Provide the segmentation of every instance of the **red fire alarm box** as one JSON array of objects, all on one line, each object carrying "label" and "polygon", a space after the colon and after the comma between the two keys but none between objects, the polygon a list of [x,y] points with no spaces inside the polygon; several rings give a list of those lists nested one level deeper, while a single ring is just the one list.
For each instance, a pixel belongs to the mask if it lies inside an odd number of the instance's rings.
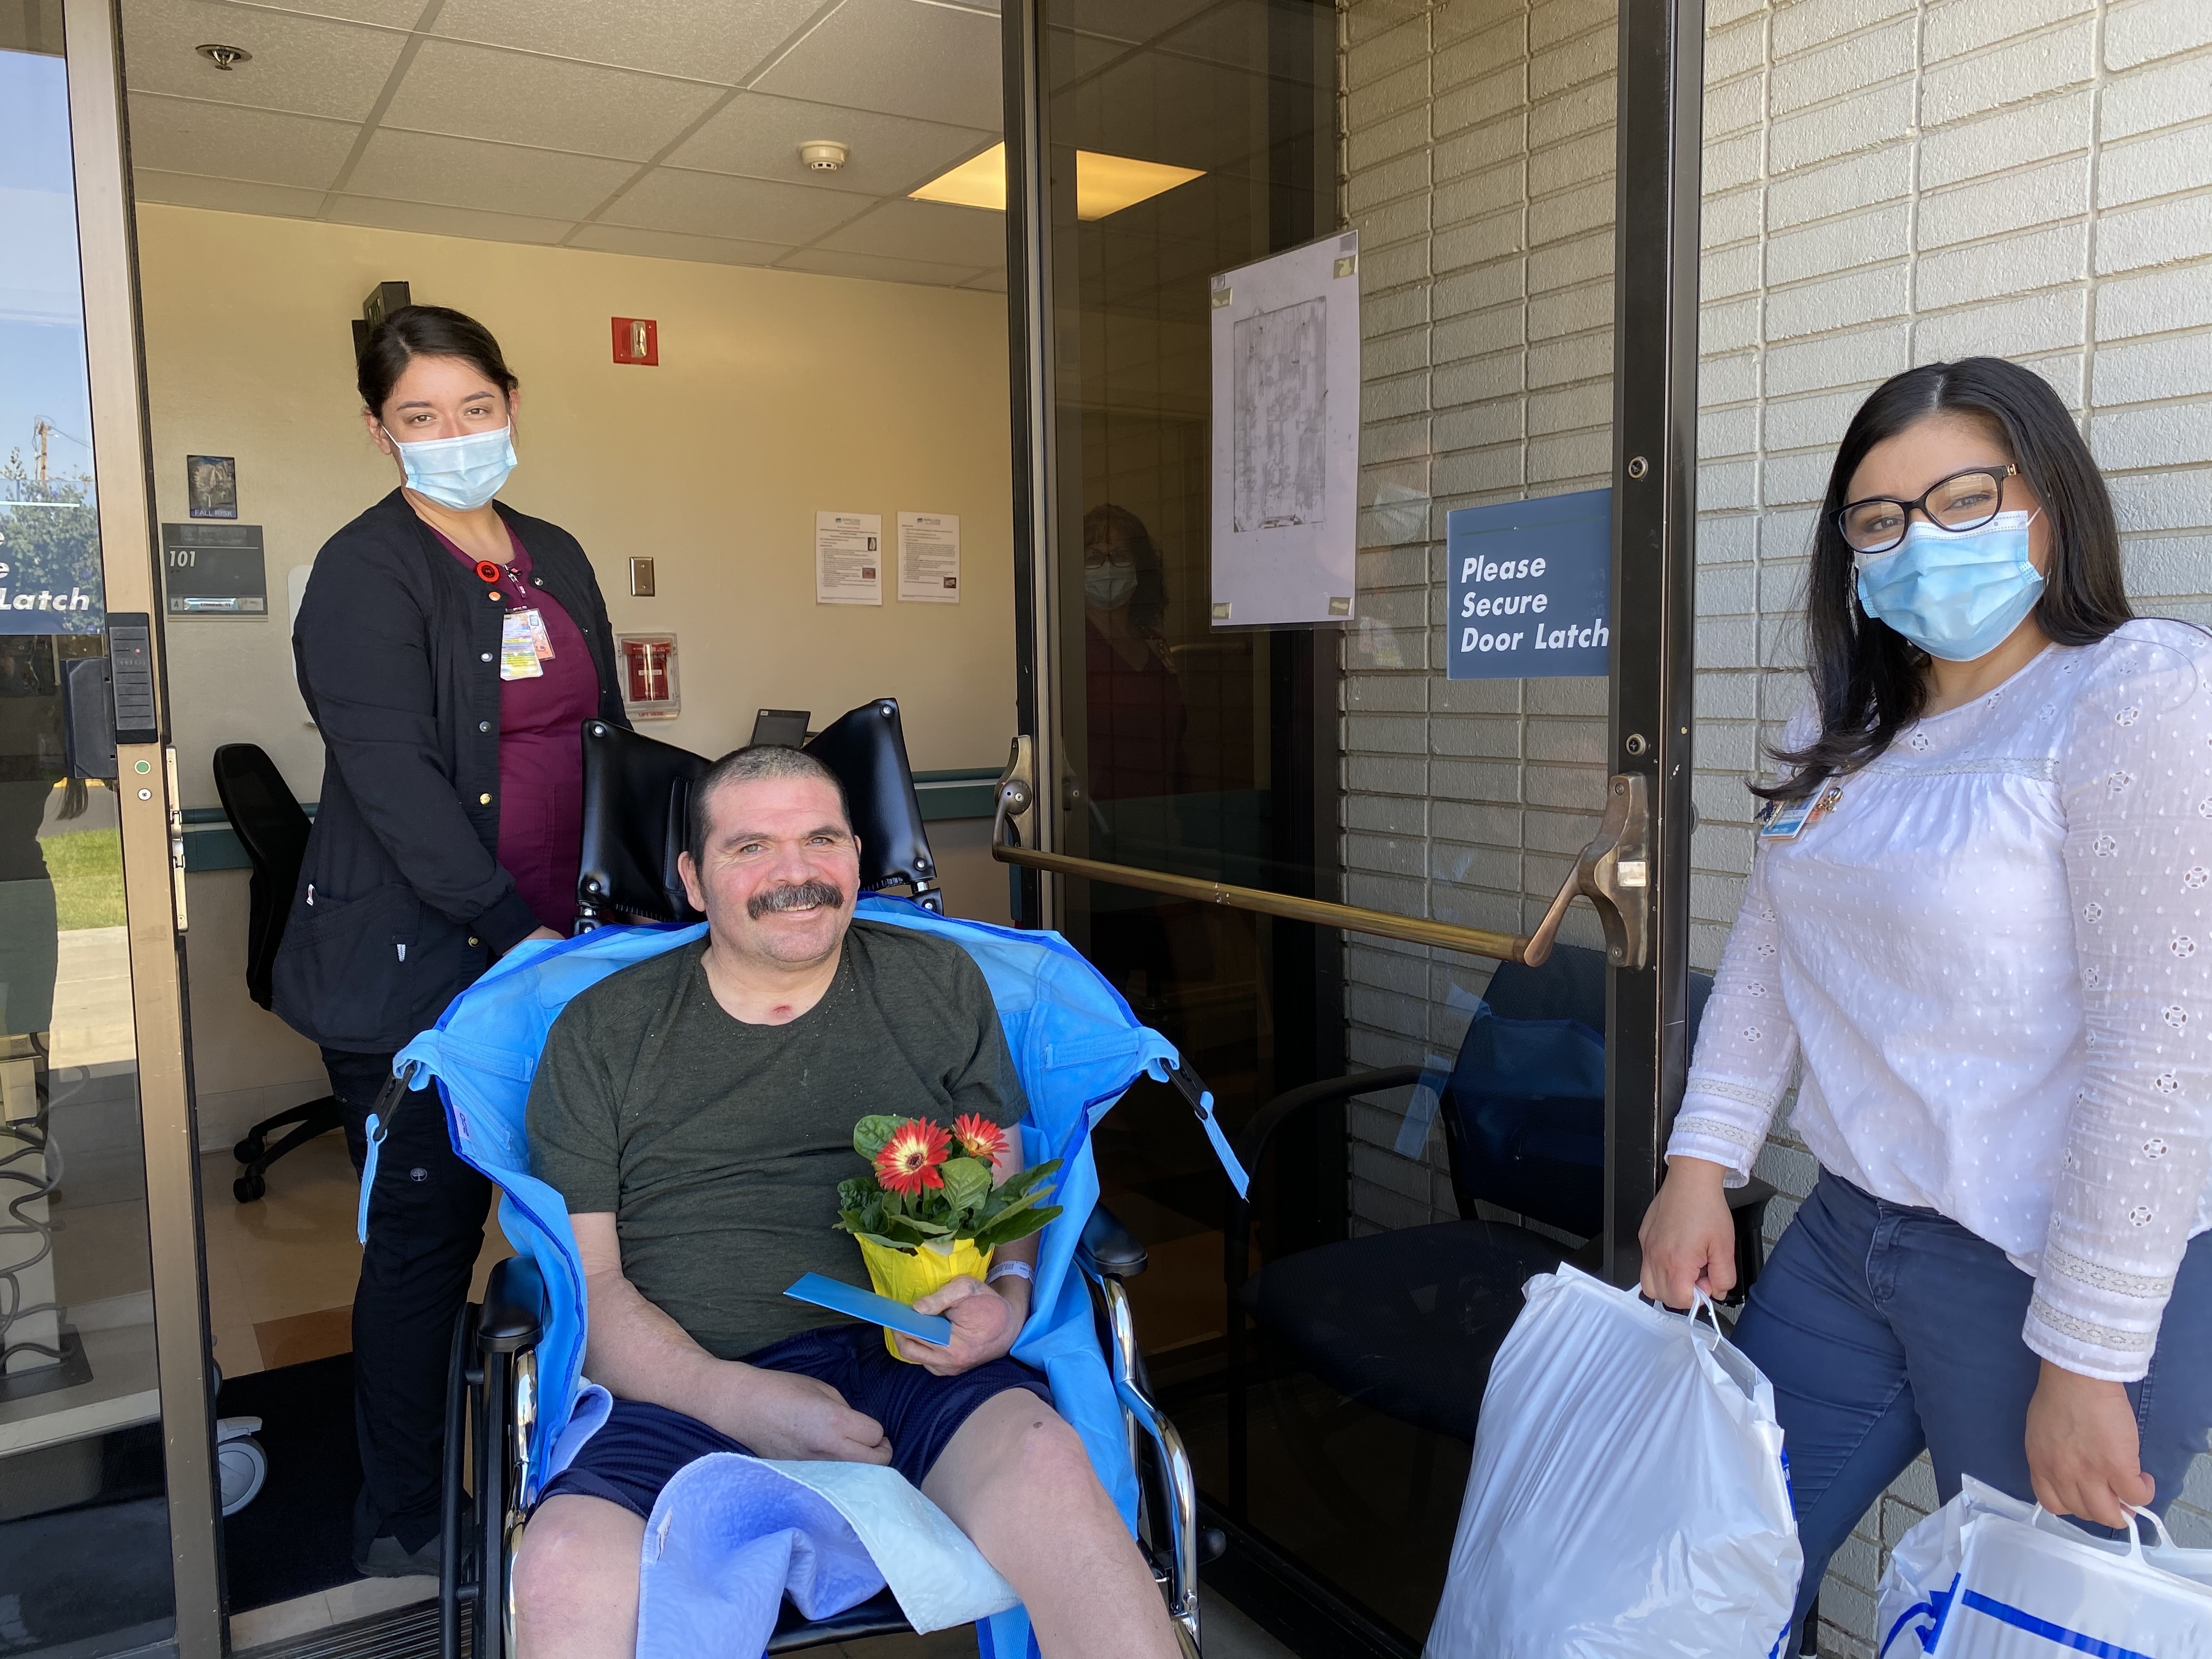
[{"label": "red fire alarm box", "polygon": [[613,361],[617,364],[658,366],[657,323],[653,319],[616,317],[612,320]]},{"label": "red fire alarm box", "polygon": [[624,710],[634,719],[675,719],[681,712],[675,635],[668,633],[621,633],[617,635],[617,657],[623,678]]}]

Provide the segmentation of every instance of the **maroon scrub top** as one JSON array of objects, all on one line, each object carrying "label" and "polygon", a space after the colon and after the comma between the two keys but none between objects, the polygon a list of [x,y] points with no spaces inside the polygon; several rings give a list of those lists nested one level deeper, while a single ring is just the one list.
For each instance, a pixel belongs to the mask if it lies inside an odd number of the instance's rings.
[{"label": "maroon scrub top", "polygon": [[[510,528],[512,559],[496,584],[510,611],[538,608],[555,653],[543,661],[541,677],[501,681],[500,778],[501,800],[496,856],[541,923],[566,937],[574,927],[580,860],[582,722],[599,714],[599,686],[586,641],[569,615],[547,589],[532,585],[531,555]],[[477,561],[434,530],[441,543],[475,575]]]}]

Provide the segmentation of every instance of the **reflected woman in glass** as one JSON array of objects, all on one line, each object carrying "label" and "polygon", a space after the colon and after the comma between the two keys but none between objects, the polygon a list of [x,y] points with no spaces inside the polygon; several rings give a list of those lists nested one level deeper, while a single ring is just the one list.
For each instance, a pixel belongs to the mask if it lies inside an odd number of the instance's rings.
[{"label": "reflected woman in glass", "polygon": [[1084,520],[1084,597],[1090,786],[1094,802],[1168,795],[1178,791],[1187,714],[1163,627],[1168,600],[1162,559],[1145,525],[1132,511],[1106,502],[1089,510]]}]

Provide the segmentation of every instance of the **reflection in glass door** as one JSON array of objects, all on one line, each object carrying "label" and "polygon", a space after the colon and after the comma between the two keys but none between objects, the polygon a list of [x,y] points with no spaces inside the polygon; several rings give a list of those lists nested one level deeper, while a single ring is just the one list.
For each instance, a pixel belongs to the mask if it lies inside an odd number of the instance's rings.
[{"label": "reflection in glass door", "polygon": [[93,1655],[135,1649],[176,1632],[130,949],[113,752],[95,740],[111,733],[99,496],[61,7],[32,3],[0,10],[0,1651]]},{"label": "reflection in glass door", "polygon": [[[1235,1206],[1180,1100],[1139,1085],[1097,1136],[1106,1201],[1149,1245],[1151,1267],[1132,1289],[1156,1389],[1189,1443],[1205,1507],[1231,1540],[1206,1583],[1299,1651],[1417,1654],[1440,1593],[1490,1356],[1520,1309],[1522,1282],[1566,1261],[1633,1279],[1633,1241],[1693,1012],[1676,924],[1686,882],[1688,477],[1693,438],[1695,191],[1676,191],[1671,169],[1695,152],[1695,46],[1645,19],[1617,103],[1612,9],[1480,8],[1373,45],[1413,12],[1269,0],[1036,0],[1044,311],[1026,372],[1049,380],[1048,601],[1031,659],[1047,672],[1043,854],[1123,866],[1132,880],[1065,878],[1050,915],[1206,1078],[1255,1175],[1249,1218]],[[1343,229],[1357,229],[1364,337],[1358,588],[1346,626],[1260,630],[1219,626],[1212,610],[1209,313],[1214,275]],[[1584,657],[1498,678],[1448,676],[1454,535],[1544,535],[1579,519],[1580,607],[1605,599],[1612,626],[1577,630]],[[1366,908],[1320,925],[1163,895],[1155,872]],[[1608,907],[1571,906],[1541,967],[1519,961],[1565,883]],[[1133,200],[1100,200],[1085,175],[1152,180]],[[1637,278],[1617,325],[1616,261]],[[1614,200],[1643,217],[1616,233]],[[1534,133],[1561,152],[1537,167]]]}]

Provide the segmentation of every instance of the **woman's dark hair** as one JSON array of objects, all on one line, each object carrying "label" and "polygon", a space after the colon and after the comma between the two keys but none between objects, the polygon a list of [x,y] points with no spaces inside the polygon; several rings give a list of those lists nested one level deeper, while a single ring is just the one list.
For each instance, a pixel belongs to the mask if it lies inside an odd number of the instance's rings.
[{"label": "woman's dark hair", "polygon": [[1084,523],[1085,544],[1102,532],[1110,532],[1129,551],[1136,576],[1136,586],[1127,606],[1131,628],[1141,636],[1159,634],[1167,604],[1164,562],[1144,522],[1133,512],[1110,501],[1094,507],[1086,513]]},{"label": "woman's dark hair", "polygon": [[410,362],[419,356],[448,357],[465,361],[508,394],[520,384],[507,365],[495,337],[477,320],[458,311],[438,306],[409,305],[392,312],[370,331],[357,357],[357,389],[366,408],[379,417],[397,382]]},{"label": "woman's dark hair", "polygon": [[1851,480],[1869,451],[1932,415],[1965,416],[1988,425],[2040,502],[2051,525],[2051,565],[2033,616],[2047,637],[2062,645],[2085,646],[2106,637],[2133,616],[2124,586],[2116,520],[2106,486],[2080,431],[2051,386],[2032,371],[1996,357],[1978,357],[1923,365],[1894,376],[1872,393],[1852,417],[1837,453],[1814,537],[1805,620],[1810,673],[1821,729],[1802,749],[1771,751],[1792,773],[1783,783],[1753,790],[1770,800],[1793,801],[1812,793],[1828,777],[1843,775],[1878,757],[1925,707],[1924,653],[1886,623],[1866,616],[1857,605],[1853,556],[1837,520]]}]

